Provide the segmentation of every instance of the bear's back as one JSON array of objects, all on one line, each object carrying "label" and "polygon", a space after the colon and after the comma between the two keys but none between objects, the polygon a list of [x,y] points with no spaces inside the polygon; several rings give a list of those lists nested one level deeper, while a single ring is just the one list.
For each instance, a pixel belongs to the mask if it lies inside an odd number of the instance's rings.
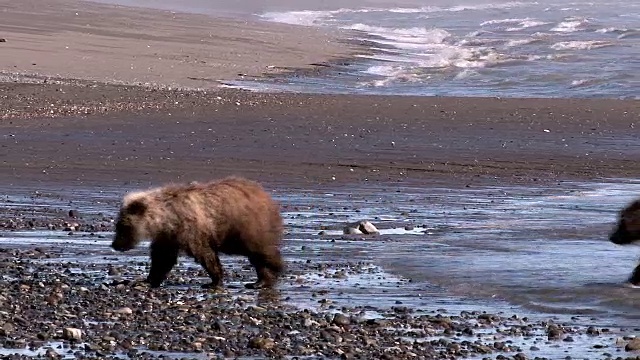
[{"label": "bear's back", "polygon": [[228,240],[232,243],[251,249],[268,244],[279,244],[283,231],[283,223],[279,206],[263,188],[259,183],[247,179],[236,177],[230,177],[206,183],[193,183],[186,185],[172,185],[164,188],[161,195],[162,200],[167,210],[173,212],[175,216],[185,228],[194,227],[205,233],[210,233],[217,242],[224,243]]}]

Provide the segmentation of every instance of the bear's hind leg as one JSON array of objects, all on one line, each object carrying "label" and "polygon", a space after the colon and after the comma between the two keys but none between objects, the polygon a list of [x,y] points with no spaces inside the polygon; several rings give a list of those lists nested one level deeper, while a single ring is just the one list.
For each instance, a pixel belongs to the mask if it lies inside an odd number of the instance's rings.
[{"label": "bear's hind leg", "polygon": [[147,281],[153,289],[154,288],[159,287],[173,267],[177,262],[179,252],[179,248],[177,246],[155,243],[151,243],[151,267],[150,272],[147,278]]},{"label": "bear's hind leg", "polygon": [[254,266],[257,274],[257,281],[254,283],[245,284],[245,287],[251,289],[270,288],[274,286],[279,276],[284,270],[284,264],[281,256],[279,250],[275,249],[267,253],[255,253],[250,255],[249,258],[250,263]]},{"label": "bear's hind leg", "polygon": [[221,287],[222,285],[223,270],[220,261],[219,257],[216,251],[211,249],[207,249],[203,254],[199,254],[195,257],[197,262],[205,269],[211,279],[211,283],[203,285],[203,288],[214,288]]}]

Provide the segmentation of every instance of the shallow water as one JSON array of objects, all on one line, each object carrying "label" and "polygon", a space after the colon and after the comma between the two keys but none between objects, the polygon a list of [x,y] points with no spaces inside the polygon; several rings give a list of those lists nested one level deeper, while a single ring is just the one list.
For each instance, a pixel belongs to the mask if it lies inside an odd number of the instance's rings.
[{"label": "shallow water", "polygon": [[[475,310],[501,314],[527,316],[534,321],[550,318],[576,326],[611,327],[612,333],[606,342],[610,347],[618,333],[616,329],[637,327],[640,291],[622,285],[635,265],[640,249],[634,246],[622,247],[608,243],[607,236],[616,220],[617,212],[640,192],[640,181],[613,180],[605,183],[562,183],[552,188],[502,187],[484,187],[460,189],[403,187],[392,185],[386,188],[329,188],[295,191],[277,188],[273,195],[282,202],[287,231],[283,253],[289,263],[290,272],[278,291],[284,302],[298,307],[327,311],[345,306],[368,306],[371,310],[367,316],[376,317],[376,308],[388,308],[400,304],[418,309],[418,313],[432,313],[445,308],[449,314]],[[60,258],[36,260],[100,265],[123,264],[140,269],[148,266],[146,243],[124,256],[109,249],[111,233],[86,234],[57,231],[2,231],[0,241],[4,247],[51,248]],[[46,205],[68,212],[70,204],[81,213],[115,215],[117,200],[124,190],[105,189],[92,199],[90,189],[43,191],[36,197],[20,194],[26,189],[18,189],[10,196],[12,206],[19,204],[42,211]],[[518,338],[518,345],[526,349],[534,345],[540,349],[535,355],[556,357],[563,354],[591,358],[600,352],[588,346],[590,339],[576,336],[571,344],[547,343],[542,335],[538,338]],[[371,220],[382,231],[380,236],[342,236],[339,231],[347,223],[363,219]],[[222,257],[223,266],[228,270],[252,272],[244,258]],[[232,278],[225,283],[234,296],[251,298],[253,293],[244,289],[240,279]],[[174,276],[182,276],[180,269],[198,267],[192,260],[182,257]],[[83,275],[88,283],[103,276],[86,270]],[[327,265],[308,270],[307,261]],[[403,230],[409,224],[414,230]]]},{"label": "shallow water", "polygon": [[[387,288],[389,295],[379,299],[387,305],[396,301],[399,294],[424,295],[424,304],[467,304],[481,300],[555,314],[583,314],[632,322],[640,317],[635,307],[640,298],[640,292],[622,285],[636,264],[640,249],[634,246],[622,247],[609,243],[607,237],[616,220],[617,212],[640,192],[640,181],[621,180],[607,183],[564,183],[553,188],[495,187],[456,189],[438,188],[396,188],[383,190],[378,188],[321,189],[292,192],[278,189],[273,195],[283,203],[283,213],[287,226],[285,254],[290,261],[315,261],[338,262],[342,260],[371,262],[379,267],[369,275],[361,274],[345,279],[322,279],[313,274],[302,274],[318,287],[327,286],[354,293],[359,292],[355,282]],[[111,233],[84,234],[55,231],[3,231],[0,238],[2,243],[25,247],[48,246],[59,248],[64,259],[87,262],[102,262],[117,258],[115,253],[108,249]],[[75,189],[72,194],[63,190],[32,198],[24,197],[22,203],[29,203],[31,208],[44,204],[65,210],[70,204],[82,214],[115,214],[119,192],[106,190],[91,199],[87,191]],[[362,219],[370,220],[382,231],[378,237],[343,237],[340,232],[344,224]],[[147,259],[143,244],[128,260],[143,263]],[[52,203],[56,193],[65,200],[56,205]],[[308,288],[289,289],[302,295]],[[226,258],[227,264],[238,263],[236,258]],[[406,225],[414,226],[412,230],[404,231]],[[348,294],[344,300],[355,301]],[[10,205],[19,204],[14,197]],[[325,228],[325,235],[317,235]],[[77,258],[79,249],[84,254]]]}]

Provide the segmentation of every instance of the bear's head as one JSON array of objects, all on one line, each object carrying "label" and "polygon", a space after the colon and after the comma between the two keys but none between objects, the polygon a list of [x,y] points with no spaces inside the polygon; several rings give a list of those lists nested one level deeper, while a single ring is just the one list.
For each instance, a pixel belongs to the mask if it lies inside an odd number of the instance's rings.
[{"label": "bear's head", "polygon": [[629,244],[640,239],[640,200],[636,200],[620,212],[619,220],[617,226],[614,231],[610,236],[610,241],[616,244],[621,245]]},{"label": "bear's head", "polygon": [[148,210],[148,205],[146,204],[145,197],[138,194],[132,194],[124,198],[123,204],[118,215],[115,230],[115,235],[111,247],[118,251],[126,251],[134,248],[146,234],[146,222],[145,215]]}]

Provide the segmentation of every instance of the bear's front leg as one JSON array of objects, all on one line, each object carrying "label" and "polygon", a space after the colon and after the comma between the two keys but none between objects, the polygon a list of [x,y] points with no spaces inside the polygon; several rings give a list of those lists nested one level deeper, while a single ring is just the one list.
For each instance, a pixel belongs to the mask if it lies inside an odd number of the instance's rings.
[{"label": "bear's front leg", "polygon": [[156,242],[152,242],[151,247],[151,268],[147,280],[151,287],[155,288],[159,287],[166,278],[171,269],[176,265],[179,253],[179,249],[177,246],[162,244]]},{"label": "bear's front leg", "polygon": [[196,258],[197,262],[202,265],[208,274],[211,279],[211,283],[202,285],[203,288],[210,288],[214,289],[217,288],[222,287],[223,270],[220,262],[219,257],[216,251],[211,249],[208,249],[203,252],[205,253],[199,254]]}]

